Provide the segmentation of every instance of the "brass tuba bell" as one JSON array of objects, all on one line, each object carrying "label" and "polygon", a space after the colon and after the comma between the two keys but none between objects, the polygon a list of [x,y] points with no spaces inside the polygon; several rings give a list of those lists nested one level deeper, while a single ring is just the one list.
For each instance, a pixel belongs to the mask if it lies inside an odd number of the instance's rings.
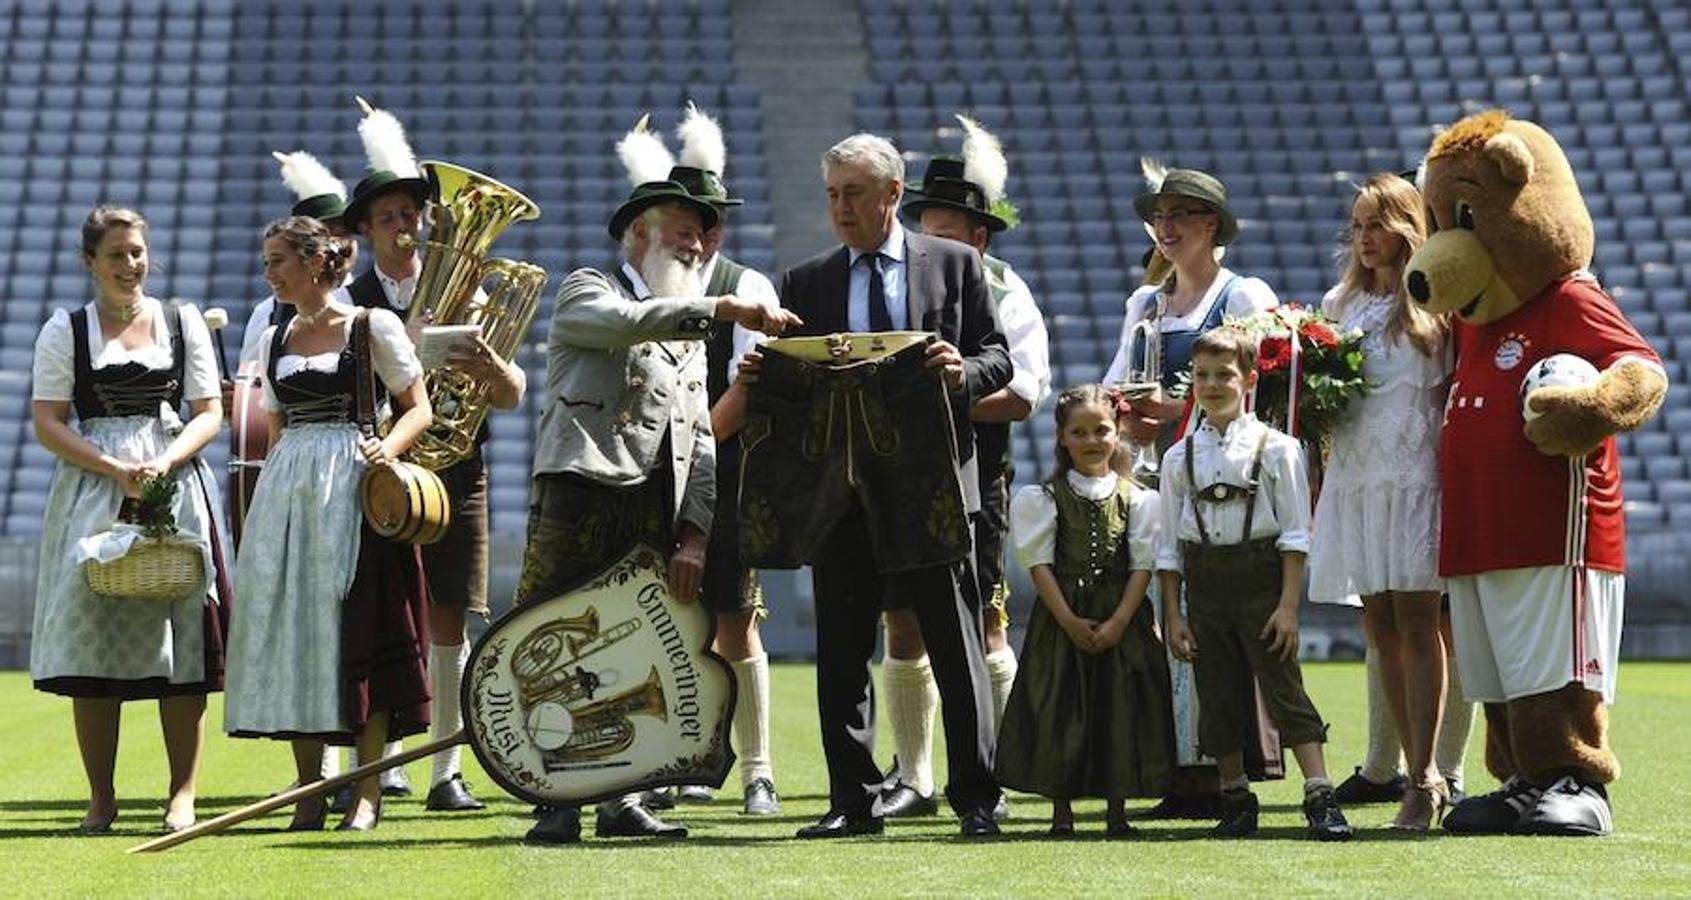
[{"label": "brass tuba bell", "polygon": [[[434,325],[480,325],[483,339],[503,360],[511,360],[526,336],[547,277],[545,270],[529,263],[487,256],[491,245],[510,224],[539,218],[539,207],[525,195],[486,175],[446,162],[427,160],[420,163],[435,191],[429,207],[430,231],[422,244],[426,249],[408,319]],[[488,386],[448,366],[426,372],[426,388],[435,413],[433,423],[416,440],[406,457],[434,471],[468,458],[475,446],[476,436],[488,412]]]},{"label": "brass tuba bell", "polygon": [[624,693],[571,710],[574,729],[565,743],[557,752],[565,759],[571,761],[602,759],[627,749],[633,742],[635,726],[629,717],[637,715],[651,716],[661,721],[667,721],[667,708],[658,671],[653,666],[646,681]]}]

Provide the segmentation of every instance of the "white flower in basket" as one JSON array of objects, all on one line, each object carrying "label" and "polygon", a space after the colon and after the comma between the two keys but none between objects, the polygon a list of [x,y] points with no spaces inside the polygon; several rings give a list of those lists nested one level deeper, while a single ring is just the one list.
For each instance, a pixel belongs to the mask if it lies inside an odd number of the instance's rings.
[{"label": "white flower in basket", "polygon": [[198,543],[180,537],[172,512],[178,487],[175,479],[166,473],[144,482],[139,499],[120,512],[120,520],[110,529],[80,540],[77,555],[92,593],[110,599],[162,600],[170,603],[190,598],[203,588],[205,575],[203,555]]}]

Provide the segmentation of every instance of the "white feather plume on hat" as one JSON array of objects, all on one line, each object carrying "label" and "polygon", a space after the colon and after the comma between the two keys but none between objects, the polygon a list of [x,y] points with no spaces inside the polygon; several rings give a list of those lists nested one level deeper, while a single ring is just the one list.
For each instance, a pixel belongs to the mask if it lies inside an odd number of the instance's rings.
[{"label": "white feather plume on hat", "polygon": [[964,178],[981,188],[989,208],[1003,199],[1008,172],[1008,166],[1000,141],[973,119],[960,114],[956,116],[964,131],[962,154],[964,165]]},{"label": "white feather plume on hat", "polygon": [[357,127],[371,171],[390,171],[402,178],[418,178],[423,177],[402,125],[397,118],[385,110],[374,107],[360,96],[357,100],[366,115]]},{"label": "white feather plume on hat", "polygon": [[635,187],[646,183],[666,180],[675,164],[673,156],[665,146],[660,135],[652,131],[649,126],[650,114],[645,114],[636,124],[615,146],[631,185]]},{"label": "white feather plume on hat", "polygon": [[725,140],[719,122],[701,111],[690,100],[682,120],[677,128],[677,137],[683,143],[679,158],[680,164],[712,172],[720,178],[725,176],[726,155]]},{"label": "white feather plume on hat", "polygon": [[273,157],[279,162],[281,178],[299,201],[319,196],[332,194],[344,200],[349,195],[345,184],[331,173],[327,167],[309,153],[302,151],[287,153],[273,151]]},{"label": "white feather plume on hat", "polygon": [[[1167,173],[1167,167],[1157,159],[1147,156],[1141,156],[1140,161],[1141,171],[1147,184],[1149,193],[1156,193],[1160,190]],[[1155,239],[1155,228],[1147,221],[1143,226],[1148,235]]]}]

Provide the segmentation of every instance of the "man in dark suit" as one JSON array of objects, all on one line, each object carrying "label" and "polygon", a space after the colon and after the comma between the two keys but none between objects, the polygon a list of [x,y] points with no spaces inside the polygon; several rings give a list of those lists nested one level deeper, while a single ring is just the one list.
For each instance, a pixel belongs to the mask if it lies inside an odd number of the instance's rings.
[{"label": "man in dark suit", "polygon": [[[812,565],[816,609],[818,698],[825,757],[829,769],[831,809],[819,822],[798,832],[805,839],[881,832],[879,789],[882,776],[873,758],[874,702],[869,668],[883,608],[913,608],[926,641],[942,700],[948,752],[950,801],[966,837],[998,833],[990,814],[1000,795],[991,771],[995,737],[979,619],[979,599],[966,556],[954,562],[881,574],[862,505],[856,501],[823,542]],[[796,334],[917,330],[938,334],[927,350],[926,367],[939,370],[949,393],[966,508],[979,508],[970,409],[975,401],[1008,384],[1012,373],[1006,342],[997,325],[980,257],[965,245],[905,232],[896,219],[905,179],[902,158],[890,141],[861,133],[839,142],[822,157],[831,221],[843,245],[784,272],[777,287],[782,305],[804,320]],[[760,368],[761,357],[749,355],[748,373]]]}]

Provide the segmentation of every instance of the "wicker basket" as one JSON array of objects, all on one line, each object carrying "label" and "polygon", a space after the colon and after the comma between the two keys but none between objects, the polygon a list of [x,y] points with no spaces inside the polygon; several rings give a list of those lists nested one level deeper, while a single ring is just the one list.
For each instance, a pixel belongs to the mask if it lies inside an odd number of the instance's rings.
[{"label": "wicker basket", "polygon": [[85,563],[85,575],[92,593],[110,599],[131,599],[173,602],[188,598],[204,587],[203,553],[197,544],[176,538],[145,538],[135,542],[124,556],[106,563],[91,559]]}]

